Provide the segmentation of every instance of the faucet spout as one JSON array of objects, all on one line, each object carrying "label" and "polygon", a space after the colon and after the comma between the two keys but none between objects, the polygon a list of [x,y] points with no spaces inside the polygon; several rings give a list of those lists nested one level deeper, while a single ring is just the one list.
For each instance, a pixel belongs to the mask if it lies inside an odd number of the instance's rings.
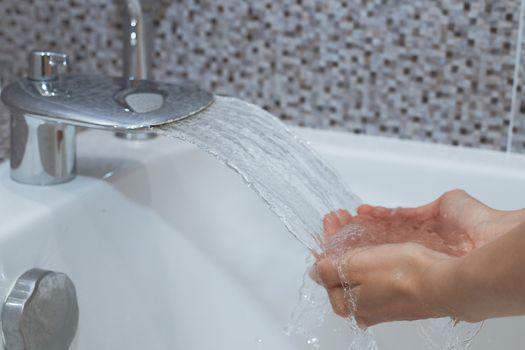
[{"label": "faucet spout", "polygon": [[[154,47],[153,9],[155,0],[124,0],[124,4],[123,47],[123,77],[132,80],[153,80],[151,60]],[[156,133],[131,133],[118,131],[114,134],[118,137],[130,140],[146,140],[156,137]]]},{"label": "faucet spout", "polygon": [[124,77],[131,79],[152,79],[151,66],[151,56],[154,48],[153,23],[152,15],[153,9],[153,0],[125,0],[124,32],[123,51],[123,69]]},{"label": "faucet spout", "polygon": [[180,120],[194,115],[207,108],[214,101],[213,94],[195,87],[156,82],[151,80],[85,75],[59,75],[58,66],[68,64],[67,54],[43,51],[33,51],[29,57],[30,69],[30,76],[10,84],[1,91],[1,99],[9,107],[11,114],[11,177],[16,181],[27,184],[46,185],[62,183],[73,179],[75,175],[75,126],[103,129],[110,131],[127,133],[132,132],[148,133],[150,127]]}]

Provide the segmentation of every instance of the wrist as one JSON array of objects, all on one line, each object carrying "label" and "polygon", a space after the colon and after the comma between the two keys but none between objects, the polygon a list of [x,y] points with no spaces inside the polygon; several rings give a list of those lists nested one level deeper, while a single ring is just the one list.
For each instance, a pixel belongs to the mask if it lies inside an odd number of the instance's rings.
[{"label": "wrist", "polygon": [[465,305],[465,301],[461,294],[461,270],[462,260],[458,257],[449,257],[447,256],[435,262],[429,266],[423,278],[423,304],[428,306],[434,317],[450,317],[456,319],[462,320],[466,319]]}]

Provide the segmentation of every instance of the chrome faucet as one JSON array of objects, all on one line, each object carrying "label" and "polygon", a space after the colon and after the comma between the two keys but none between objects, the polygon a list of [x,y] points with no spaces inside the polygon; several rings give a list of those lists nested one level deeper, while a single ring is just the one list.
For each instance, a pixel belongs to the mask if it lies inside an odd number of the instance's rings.
[{"label": "chrome faucet", "polygon": [[59,69],[69,64],[68,55],[61,53],[42,51],[32,51],[29,55],[28,77],[8,85],[1,91],[1,100],[10,108],[11,120],[11,178],[18,182],[34,185],[47,185],[63,183],[74,179],[76,171],[76,126],[109,130],[127,138],[136,139],[148,138],[151,133],[150,127],[179,120],[196,114],[208,107],[213,101],[213,94],[194,87],[156,82],[151,79],[151,55],[153,51],[153,34],[152,15],[154,0],[125,0],[124,46],[123,55],[123,77],[60,74]]},{"label": "chrome faucet", "polygon": [[11,178],[18,182],[34,185],[47,185],[63,183],[73,179],[76,172],[75,140],[77,126],[102,129],[117,132],[151,132],[150,127],[180,120],[196,114],[208,107],[214,101],[213,94],[194,87],[163,83],[147,80],[88,75],[76,75],[60,74],[59,67],[67,65],[69,61],[66,54],[42,51],[32,51],[29,56],[29,77],[10,84],[2,90],[1,98],[11,111]]},{"label": "chrome faucet", "polygon": [[[123,77],[131,80],[136,79],[149,80],[153,80],[151,60],[154,48],[153,7],[157,0],[124,0],[123,48]],[[114,134],[118,137],[130,140],[142,140],[151,139],[157,135],[154,133],[135,133],[117,132]]]},{"label": "chrome faucet", "polygon": [[151,60],[154,49],[153,12],[153,6],[156,0],[125,0],[124,8],[125,12],[123,30],[123,76],[132,79],[138,79],[149,80],[153,79],[151,68]]}]

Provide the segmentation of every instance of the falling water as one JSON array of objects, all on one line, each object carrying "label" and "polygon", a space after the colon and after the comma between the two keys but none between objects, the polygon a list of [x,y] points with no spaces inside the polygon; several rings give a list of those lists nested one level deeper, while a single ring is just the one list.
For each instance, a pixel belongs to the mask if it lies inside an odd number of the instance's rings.
[{"label": "falling water", "polygon": [[[329,212],[343,208],[353,213],[361,202],[347,187],[332,168],[328,165],[310,148],[308,144],[293,133],[276,118],[257,106],[234,98],[218,97],[212,106],[198,115],[173,124],[167,124],[154,130],[160,134],[180,139],[193,144],[211,154],[238,173],[248,185],[265,201],[268,206],[281,220],[292,235],[314,254],[322,253],[321,245],[323,232],[322,219]],[[307,343],[315,347],[319,347],[319,340],[313,333],[323,320],[323,308],[326,303],[322,288],[318,287],[306,276],[300,292],[301,297],[292,318],[292,323],[286,330],[290,333],[298,333],[308,337]],[[347,323],[354,335],[351,350],[365,349],[373,350],[378,348],[370,330],[365,331],[359,330],[354,319],[348,319]],[[437,346],[442,349],[464,349],[465,337],[454,331],[455,327],[449,325],[446,329],[451,335],[452,340]],[[436,326],[423,327],[425,338],[431,339]],[[470,329],[465,335],[471,335]]]},{"label": "falling water", "polygon": [[162,127],[161,133],[187,141],[210,153],[237,172],[244,180],[267,204],[270,208],[283,222],[291,233],[310,250],[318,252],[322,221],[323,216],[330,211],[340,208],[354,209],[361,202],[345,186],[334,171],[312,152],[307,144],[292,133],[277,119],[255,105],[232,98],[219,97],[209,109],[195,117],[173,124]]}]

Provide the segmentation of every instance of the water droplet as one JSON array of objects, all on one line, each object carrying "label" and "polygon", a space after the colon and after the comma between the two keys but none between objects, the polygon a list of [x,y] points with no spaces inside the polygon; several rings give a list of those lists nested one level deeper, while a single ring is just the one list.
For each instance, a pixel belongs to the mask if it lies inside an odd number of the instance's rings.
[{"label": "water droplet", "polygon": [[320,347],[319,340],[317,337],[313,337],[307,340],[307,344],[312,346],[316,348]]},{"label": "water droplet", "polygon": [[263,343],[263,339],[259,338],[257,338],[256,341],[256,343],[260,344]]}]

